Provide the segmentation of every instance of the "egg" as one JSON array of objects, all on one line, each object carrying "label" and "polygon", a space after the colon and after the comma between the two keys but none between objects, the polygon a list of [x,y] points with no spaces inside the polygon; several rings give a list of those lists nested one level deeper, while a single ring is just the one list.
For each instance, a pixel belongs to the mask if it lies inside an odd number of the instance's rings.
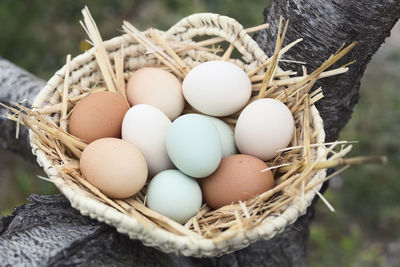
[{"label": "egg", "polygon": [[171,125],[168,131],[166,141],[166,146],[169,157],[177,168],[184,173],[192,177],[199,178],[207,176],[216,170],[222,158],[222,147],[219,134],[216,128],[211,121],[201,115],[195,114],[187,114],[177,118]]},{"label": "egg", "polygon": [[96,187],[107,196],[111,198],[127,198],[137,193],[144,185],[146,181],[148,173],[147,166],[145,159],[141,152],[133,145],[123,140],[115,138],[102,138],[90,143],[84,150],[80,159],[80,169],[83,175],[89,183]]},{"label": "egg", "polygon": [[237,154],[223,158],[219,167],[213,174],[200,180],[201,189],[203,194],[204,201],[212,208],[217,209],[223,206],[238,202],[240,200],[245,201],[274,187],[274,180],[272,172],[269,170],[262,172],[261,171],[269,167],[261,160],[253,156],[242,154]]},{"label": "egg", "polygon": [[198,65],[191,70],[186,76],[183,81],[182,88],[184,96],[188,103],[197,110],[205,114],[215,116],[228,116],[238,111],[247,104],[250,98],[252,90],[251,86],[251,82],[248,76],[241,68],[234,64],[226,61],[216,60],[218,61],[209,61]]},{"label": "egg", "polygon": [[238,150],[242,153],[255,156],[265,161],[273,158],[278,154],[277,150],[287,147],[291,140],[295,129],[293,117],[290,111],[286,105],[279,101],[271,98],[257,100],[249,104],[241,113],[237,121],[235,129],[235,139]]},{"label": "egg", "polygon": [[121,127],[123,118],[129,107],[125,99],[119,94],[107,91],[103,92],[95,93],[91,94],[83,99],[76,105],[71,114],[69,124],[69,132],[73,135],[89,143],[95,140],[106,137],[112,137],[121,138]]},{"label": "egg", "polygon": [[180,116],[183,110],[185,103],[182,91],[181,82],[172,74],[160,68],[146,67],[135,71],[130,77],[127,84],[127,96],[128,100],[131,105],[144,104],[148,104],[156,107],[166,114],[171,121]]},{"label": "egg", "polygon": [[164,170],[173,168],[173,165],[167,153],[165,141],[168,129],[172,123],[165,114],[155,107],[145,104],[139,104],[130,108],[123,119],[122,128],[122,139],[131,143],[137,147],[143,154],[147,163],[150,175],[154,175]]},{"label": "egg", "polygon": [[200,187],[196,180],[189,177],[177,170],[166,170],[156,175],[149,184],[146,196],[146,203],[149,208],[182,224],[187,222],[192,217],[200,210],[202,203],[202,195]]},{"label": "egg", "polygon": [[237,150],[234,137],[234,133],[231,127],[223,121],[220,119],[213,117],[205,115],[203,115],[203,116],[211,121],[214,125],[219,133],[222,147],[222,155],[223,157],[235,154],[237,153]]}]

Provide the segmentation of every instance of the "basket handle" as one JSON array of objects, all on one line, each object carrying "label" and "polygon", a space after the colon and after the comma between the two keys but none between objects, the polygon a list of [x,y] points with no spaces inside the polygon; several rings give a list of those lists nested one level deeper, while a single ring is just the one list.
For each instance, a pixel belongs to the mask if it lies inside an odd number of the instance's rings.
[{"label": "basket handle", "polygon": [[245,31],[242,25],[232,18],[212,13],[197,13],[184,18],[170,28],[167,32],[167,34],[175,35],[182,40],[190,40],[195,36],[208,35],[221,37],[230,43],[234,45],[237,50],[243,55],[243,59],[248,63],[252,63],[256,62],[258,66],[268,58],[258,45]]}]

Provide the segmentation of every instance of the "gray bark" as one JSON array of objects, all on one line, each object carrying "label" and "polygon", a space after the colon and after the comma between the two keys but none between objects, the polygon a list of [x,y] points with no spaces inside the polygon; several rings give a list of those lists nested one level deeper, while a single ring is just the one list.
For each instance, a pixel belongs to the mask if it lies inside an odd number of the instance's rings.
[{"label": "gray bark", "polygon": [[[34,98],[45,84],[44,81],[25,71],[6,60],[0,57],[0,102],[9,105],[13,102],[20,102],[24,100],[28,100],[23,104],[29,107],[29,103],[33,102]],[[28,137],[28,132],[25,127],[21,127],[20,138],[16,140],[16,124],[13,122],[4,118],[6,111],[4,108],[0,107],[0,145],[1,147],[15,152],[27,159],[33,161],[34,159],[30,149]]]},{"label": "gray bark", "polygon": [[[345,57],[333,66],[338,67],[355,59],[356,63],[352,65],[347,73],[321,80],[314,87],[322,86],[325,97],[316,105],[325,123],[326,141],[332,141],[337,140],[340,131],[347,123],[351,117],[352,111],[359,97],[360,80],[371,57],[390,34],[390,31],[400,16],[400,1],[396,0],[365,0],[361,1],[353,0],[280,0],[273,3],[271,7],[264,11],[266,22],[270,22],[271,27],[257,35],[255,39],[269,56],[273,54],[274,46],[270,44],[275,42],[279,25],[278,23],[280,15],[291,20],[290,21],[284,45],[300,38],[304,40],[286,53],[283,58],[306,62],[309,73],[314,70],[331,54],[335,53],[343,43],[349,44],[354,41],[358,42],[357,46]],[[301,67],[297,65],[290,65],[289,67],[301,73]]]},{"label": "gray bark", "polygon": [[[269,266],[289,266],[293,265],[291,253],[296,251],[306,246],[306,237],[309,231],[303,227],[309,224],[312,214],[305,216],[283,233],[276,242],[271,242],[271,246],[267,246],[262,242],[257,243],[243,250],[239,253],[230,254],[220,258],[204,259],[195,259],[166,254],[152,248],[143,246],[140,241],[130,240],[127,236],[119,234],[114,228],[80,215],[78,211],[71,208],[68,201],[62,196],[32,196],[28,199],[31,203],[16,208],[13,214],[0,220],[0,259],[12,266],[24,265],[29,266],[53,265],[74,266],[78,265],[133,266],[201,266],[205,265],[216,266],[264,266],[267,259]],[[301,238],[301,242],[293,242],[297,238]],[[306,255],[301,255],[303,260]],[[301,260],[300,256],[297,260]]]},{"label": "gray bark", "polygon": [[[128,265],[141,266],[200,266],[204,265],[219,266],[303,266],[307,264],[306,255],[309,226],[313,216],[313,207],[309,208],[306,215],[298,219],[294,225],[288,227],[283,233],[268,241],[261,241],[245,249],[219,258],[197,259],[165,254],[154,249],[143,246],[139,241],[133,241],[118,233],[111,227],[82,216],[76,211],[72,209],[64,197],[33,196],[30,203],[17,208],[13,214],[0,220],[0,259],[11,265],[107,265],[124,266]],[[379,1],[311,0],[282,0],[273,2],[271,7],[265,10],[266,21],[271,24],[271,28],[258,34],[255,38],[268,54],[272,54],[280,15],[291,19],[286,43],[301,37],[305,40],[287,54],[286,58],[308,62],[308,70],[312,71],[344,42],[349,43],[356,40],[360,43],[340,64],[353,59],[358,60],[347,74],[323,80],[319,83],[323,88],[325,98],[319,102],[318,107],[323,118],[328,140],[336,140],[340,130],[348,121],[351,116],[352,110],[358,99],[359,84],[367,63],[387,36],[400,15],[400,1],[390,0]],[[0,59],[0,101],[9,100],[21,100],[25,98],[32,100],[43,83]],[[4,119],[0,119],[0,129],[1,145],[23,154],[27,154],[27,144],[20,141],[13,142],[14,131]],[[5,74],[4,69],[11,69],[9,74]]]}]

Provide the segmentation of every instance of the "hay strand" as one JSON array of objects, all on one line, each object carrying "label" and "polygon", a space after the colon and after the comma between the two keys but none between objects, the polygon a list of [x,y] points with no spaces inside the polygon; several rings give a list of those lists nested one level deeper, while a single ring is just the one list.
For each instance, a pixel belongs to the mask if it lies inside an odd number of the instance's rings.
[{"label": "hay strand", "polygon": [[[320,196],[316,187],[331,177],[314,180],[319,170],[337,166],[383,162],[385,158],[343,158],[351,149],[352,142],[341,141],[326,143],[318,139],[323,128],[312,119],[317,115],[310,113],[313,104],[323,97],[321,87],[310,93],[316,80],[340,74],[348,71],[348,64],[333,70],[326,70],[353,48],[355,43],[348,46],[344,45],[318,68],[309,75],[304,67],[303,74],[296,77],[297,73],[290,70],[282,71],[278,65],[283,55],[303,39],[296,40],[283,48],[283,43],[287,30],[289,20],[284,23],[281,16],[274,54],[269,58],[247,69],[247,73],[253,84],[253,94],[250,102],[262,97],[270,97],[283,101],[290,109],[294,118],[296,128],[290,147],[279,151],[279,155],[267,163],[271,167],[259,171],[263,172],[270,170],[274,172],[276,186],[270,190],[245,201],[228,205],[216,210],[205,205],[184,226],[146,207],[146,187],[133,197],[121,200],[108,198],[96,188],[86,181],[79,169],[79,158],[87,143],[67,133],[68,114],[81,99],[94,92],[108,90],[122,94],[126,100],[126,88],[125,81],[137,66],[130,67],[127,63],[127,51],[146,50],[144,65],[161,67],[170,71],[182,80],[191,68],[199,63],[212,59],[227,60],[245,66],[245,60],[230,58],[235,47],[231,42],[225,51],[220,56],[221,48],[209,47],[227,39],[215,37],[199,42],[185,41],[180,42],[163,32],[153,29],[143,32],[139,31],[135,26],[125,21],[122,27],[126,33],[125,40],[131,39],[126,47],[119,45],[113,48],[113,57],[102,39],[89,10],[85,7],[82,11],[84,20],[81,24],[94,47],[94,54],[102,77],[90,88],[79,88],[80,95],[68,98],[68,89],[76,89],[77,84],[70,85],[69,77],[71,61],[67,56],[67,61],[61,102],[51,102],[32,110],[17,104],[15,108],[6,106],[13,114],[7,114],[8,118],[28,127],[35,133],[32,138],[32,142],[49,157],[60,172],[60,176],[68,186],[110,206],[126,215],[135,217],[146,230],[150,231],[158,227],[171,233],[181,236],[188,236],[194,240],[211,239],[213,243],[217,244],[237,235],[245,235],[246,231],[258,226],[268,217],[278,216],[289,206],[298,201],[304,204],[306,194],[311,191]],[[229,116],[220,118],[234,128],[240,112]],[[268,23],[245,30],[251,32],[267,29]],[[197,112],[187,104],[184,113],[192,113]],[[325,202],[322,194],[320,198]],[[59,127],[56,123],[59,118]]]},{"label": "hay strand", "polygon": [[90,13],[90,12],[86,5],[82,12],[84,22],[80,21],[80,23],[90,39],[90,40],[94,47],[95,51],[95,55],[97,62],[106,84],[108,90],[112,92],[118,92],[117,87],[117,80],[115,76],[114,72],[102,39],[96,24],[93,18]]},{"label": "hay strand", "polygon": [[273,77],[275,70],[277,66],[279,57],[279,53],[283,44],[284,39],[287,29],[289,20],[286,21],[284,29],[282,35],[281,34],[281,30],[283,19],[281,15],[278,31],[277,39],[274,53],[272,57],[272,61],[264,77],[261,89],[260,89],[258,94],[258,98],[260,98],[264,97],[265,92],[267,88]]}]

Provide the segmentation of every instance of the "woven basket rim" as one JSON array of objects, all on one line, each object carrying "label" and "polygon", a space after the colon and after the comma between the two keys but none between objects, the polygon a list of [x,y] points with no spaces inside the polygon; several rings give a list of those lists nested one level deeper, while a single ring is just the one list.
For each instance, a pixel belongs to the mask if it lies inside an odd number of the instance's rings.
[{"label": "woven basket rim", "polygon": [[[37,160],[40,166],[44,168],[50,179],[70,201],[72,206],[79,210],[82,214],[113,226],[121,233],[126,234],[133,239],[140,239],[146,245],[155,247],[165,252],[173,252],[187,256],[204,257],[210,257],[217,256],[243,248],[260,239],[269,239],[284,230],[286,226],[292,223],[300,216],[304,214],[317,193],[312,190],[305,194],[304,198],[293,204],[278,216],[269,216],[259,225],[250,230],[235,236],[219,243],[214,243],[212,239],[198,239],[191,236],[180,236],[163,229],[141,224],[138,219],[124,214],[109,206],[93,198],[90,198],[82,193],[72,190],[63,179],[59,177],[58,172],[42,150],[31,141],[34,134],[30,129],[29,134],[33,154],[37,156]],[[264,57],[257,59],[262,62],[268,58],[261,49],[249,35],[245,33],[242,26],[232,18],[211,13],[199,13],[186,17],[165,32],[173,34],[182,31],[185,24],[195,24],[197,20],[214,22],[227,23],[226,27],[236,27],[241,29],[235,38],[241,34],[240,40],[246,39],[252,41],[251,45],[252,53],[257,54],[261,51]],[[50,79],[34,100],[33,107],[38,108],[42,107],[49,96],[63,80],[66,70],[66,66],[62,66]],[[94,48],[90,49],[71,60],[71,71],[78,69],[94,58]],[[317,138],[317,143],[323,143],[325,139],[325,134],[323,130],[323,122],[315,106],[311,106],[310,111],[313,124],[320,128]],[[127,42],[130,38],[126,33],[104,42],[106,49],[114,47],[118,44]],[[326,170],[319,170],[312,179],[320,181],[326,177]],[[316,149],[318,158],[323,157],[325,151],[321,146]],[[315,189],[319,190],[322,184],[318,184]]]}]

